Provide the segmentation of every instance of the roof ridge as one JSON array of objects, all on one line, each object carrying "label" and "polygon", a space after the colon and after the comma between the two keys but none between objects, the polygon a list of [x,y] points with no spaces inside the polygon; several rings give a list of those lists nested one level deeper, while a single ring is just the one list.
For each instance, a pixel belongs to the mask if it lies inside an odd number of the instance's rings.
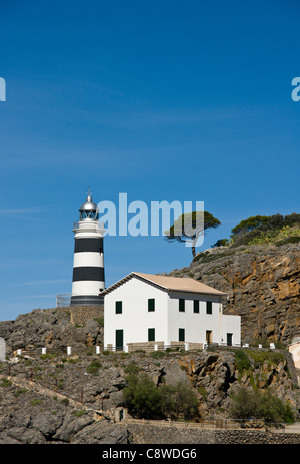
[{"label": "roof ridge", "polygon": [[[127,281],[134,277],[137,277],[143,279],[148,282],[158,286],[168,291],[173,292],[197,293],[202,294],[208,294],[222,296],[227,294],[194,279],[189,277],[182,277],[164,276],[155,274],[151,274],[136,272],[134,271],[129,274],[117,282],[100,293],[102,295],[108,294],[116,288],[122,285]],[[169,280],[169,284],[174,279],[184,285],[167,285],[166,280]]]}]

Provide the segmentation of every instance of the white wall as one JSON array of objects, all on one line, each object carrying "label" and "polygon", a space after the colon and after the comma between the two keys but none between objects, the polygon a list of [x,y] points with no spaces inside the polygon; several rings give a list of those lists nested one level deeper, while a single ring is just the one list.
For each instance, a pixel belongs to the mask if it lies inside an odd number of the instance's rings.
[{"label": "white wall", "polygon": [[[220,343],[220,309],[222,312],[222,306],[219,302],[221,298],[217,296],[181,293],[170,293],[168,300],[168,317],[169,321],[168,344],[172,341],[179,341],[179,328],[185,328],[185,341],[192,343],[206,343],[206,330],[212,330],[212,343]],[[185,299],[185,312],[179,312],[179,298]],[[199,300],[199,313],[193,313],[193,300]],[[212,314],[206,314],[206,301],[212,301]]]},{"label": "white wall", "polygon": [[[115,347],[116,330],[123,329],[123,345],[130,343],[141,343],[148,342],[148,328],[155,328],[155,341],[162,342],[166,345],[179,341],[179,328],[185,329],[185,342],[192,343],[206,343],[206,330],[212,331],[212,343],[227,343],[226,333],[233,333],[233,344],[240,344],[240,325],[241,321],[239,316],[222,316],[222,299],[218,296],[181,293],[169,293],[134,277],[105,296],[104,303],[104,347],[111,343]],[[148,312],[148,301],[151,297],[155,299],[155,312]],[[122,301],[122,314],[115,314],[115,301]],[[193,306],[194,299],[198,299],[200,303],[200,313],[194,313]],[[185,312],[179,312],[179,298],[185,299]],[[206,314],[206,301],[212,301],[212,314]]]},{"label": "white wall", "polygon": [[223,329],[222,330],[223,337],[223,341],[226,345],[227,339],[227,333],[231,333],[233,334],[232,341],[232,345],[237,345],[241,343],[241,317],[239,316],[227,315],[223,315],[222,322]]},{"label": "white wall", "polygon": [[[104,348],[109,344],[115,345],[115,331],[118,329],[123,329],[124,342],[124,346],[128,343],[141,343],[148,342],[148,328],[155,328],[155,341],[164,341],[167,337],[167,292],[162,291],[151,285],[145,283],[134,277],[124,284],[117,288],[112,292],[105,296],[104,303]],[[148,299],[155,298],[155,312],[148,312]],[[122,301],[122,314],[115,314],[115,301]]]},{"label": "white wall", "polygon": [[292,355],[294,363],[296,368],[300,369],[300,342],[290,345],[289,346],[289,351]]},{"label": "white wall", "polygon": [[73,266],[74,267],[82,267],[89,266],[100,267],[104,267],[104,262],[103,255],[98,252],[77,252],[79,253],[74,253]]},{"label": "white wall", "polygon": [[102,283],[98,281],[74,281],[72,284],[72,294],[73,296],[82,295],[99,295],[100,288]]}]

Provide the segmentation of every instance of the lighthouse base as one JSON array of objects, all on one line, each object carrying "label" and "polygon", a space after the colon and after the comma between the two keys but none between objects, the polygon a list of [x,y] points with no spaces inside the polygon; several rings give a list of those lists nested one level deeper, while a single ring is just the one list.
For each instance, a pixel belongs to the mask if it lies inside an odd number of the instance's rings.
[{"label": "lighthouse base", "polygon": [[74,296],[71,296],[70,306],[102,306],[104,303],[104,298],[103,296],[91,295],[78,295]]}]

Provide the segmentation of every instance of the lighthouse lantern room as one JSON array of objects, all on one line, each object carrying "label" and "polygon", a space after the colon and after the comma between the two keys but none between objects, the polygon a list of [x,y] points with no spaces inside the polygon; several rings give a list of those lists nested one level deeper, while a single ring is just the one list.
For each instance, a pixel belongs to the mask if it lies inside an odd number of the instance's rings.
[{"label": "lighthouse lantern room", "polygon": [[71,306],[101,305],[104,298],[99,296],[100,291],[104,290],[105,286],[104,267],[103,238],[104,229],[103,224],[99,222],[99,212],[97,206],[92,199],[92,195],[89,188],[86,200],[81,206],[79,210],[79,222],[75,222],[73,230],[75,237],[73,271]]}]

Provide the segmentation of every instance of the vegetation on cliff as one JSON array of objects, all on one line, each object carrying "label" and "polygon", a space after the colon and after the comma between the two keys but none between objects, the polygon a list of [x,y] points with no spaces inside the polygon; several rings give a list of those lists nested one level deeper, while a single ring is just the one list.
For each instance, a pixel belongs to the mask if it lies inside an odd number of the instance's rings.
[{"label": "vegetation on cliff", "polygon": [[[72,326],[67,320],[65,312],[55,309],[35,311],[19,317],[17,324],[0,324],[0,335],[6,336],[8,359],[0,364],[0,443],[123,443],[127,440],[125,429],[114,423],[114,409],[126,405],[133,417],[188,420],[230,418],[233,396],[240,387],[261,392],[269,391],[282,401],[274,400],[274,404],[289,403],[295,415],[299,408],[299,389],[295,384],[295,376],[288,366],[286,352],[254,349],[220,349],[213,347],[203,351],[187,352],[183,351],[116,353],[102,352],[95,355],[95,344],[101,342],[102,328],[95,321],[80,327]],[[290,420],[289,408],[278,407],[280,414],[271,416],[269,409],[267,418],[282,421]],[[31,348],[31,352],[18,357],[14,351],[15,347],[20,347],[22,334],[23,347]],[[47,345],[47,354],[41,354],[40,334],[45,335],[44,341]],[[65,348],[74,345],[73,356],[67,356]],[[94,412],[102,411],[102,421],[96,421]]]},{"label": "vegetation on cliff", "polygon": [[168,231],[165,231],[165,237],[169,242],[176,241],[181,243],[190,242],[193,256],[195,259],[196,253],[195,249],[199,236],[206,232],[210,229],[215,229],[221,225],[221,222],[216,218],[209,212],[205,211],[201,212],[197,211],[193,211],[192,213],[187,213],[180,215]]},{"label": "vegetation on cliff", "polygon": [[176,421],[181,415],[185,419],[192,419],[200,416],[198,409],[199,401],[195,392],[192,388],[180,381],[173,385],[155,385],[154,381],[143,372],[141,375],[132,374],[125,378],[127,384],[123,391],[124,404],[132,415],[139,418],[144,418],[165,419],[170,418]]},{"label": "vegetation on cliff", "polygon": [[249,389],[244,386],[239,388],[236,392],[232,394],[232,404],[230,410],[232,417],[243,420],[252,419],[262,419],[268,423],[294,423],[295,417],[290,404],[287,402],[279,398],[269,389],[261,393],[258,389]]},{"label": "vegetation on cliff", "polygon": [[172,271],[167,275],[179,277],[190,277],[212,287],[227,293],[228,297],[223,299],[223,308],[224,314],[241,315],[242,333],[242,341],[253,346],[259,343],[264,344],[274,342],[277,346],[290,344],[294,338],[300,336],[300,243],[286,243],[277,247],[281,242],[274,242],[266,245],[221,246],[209,249],[199,253],[188,267]]},{"label": "vegetation on cliff", "polygon": [[245,245],[262,245],[274,243],[277,246],[281,246],[290,243],[300,243],[300,214],[294,213],[285,216],[278,214],[268,216],[256,215],[243,220],[232,229],[230,239],[221,239],[217,241],[213,247],[225,246],[233,248]]}]

